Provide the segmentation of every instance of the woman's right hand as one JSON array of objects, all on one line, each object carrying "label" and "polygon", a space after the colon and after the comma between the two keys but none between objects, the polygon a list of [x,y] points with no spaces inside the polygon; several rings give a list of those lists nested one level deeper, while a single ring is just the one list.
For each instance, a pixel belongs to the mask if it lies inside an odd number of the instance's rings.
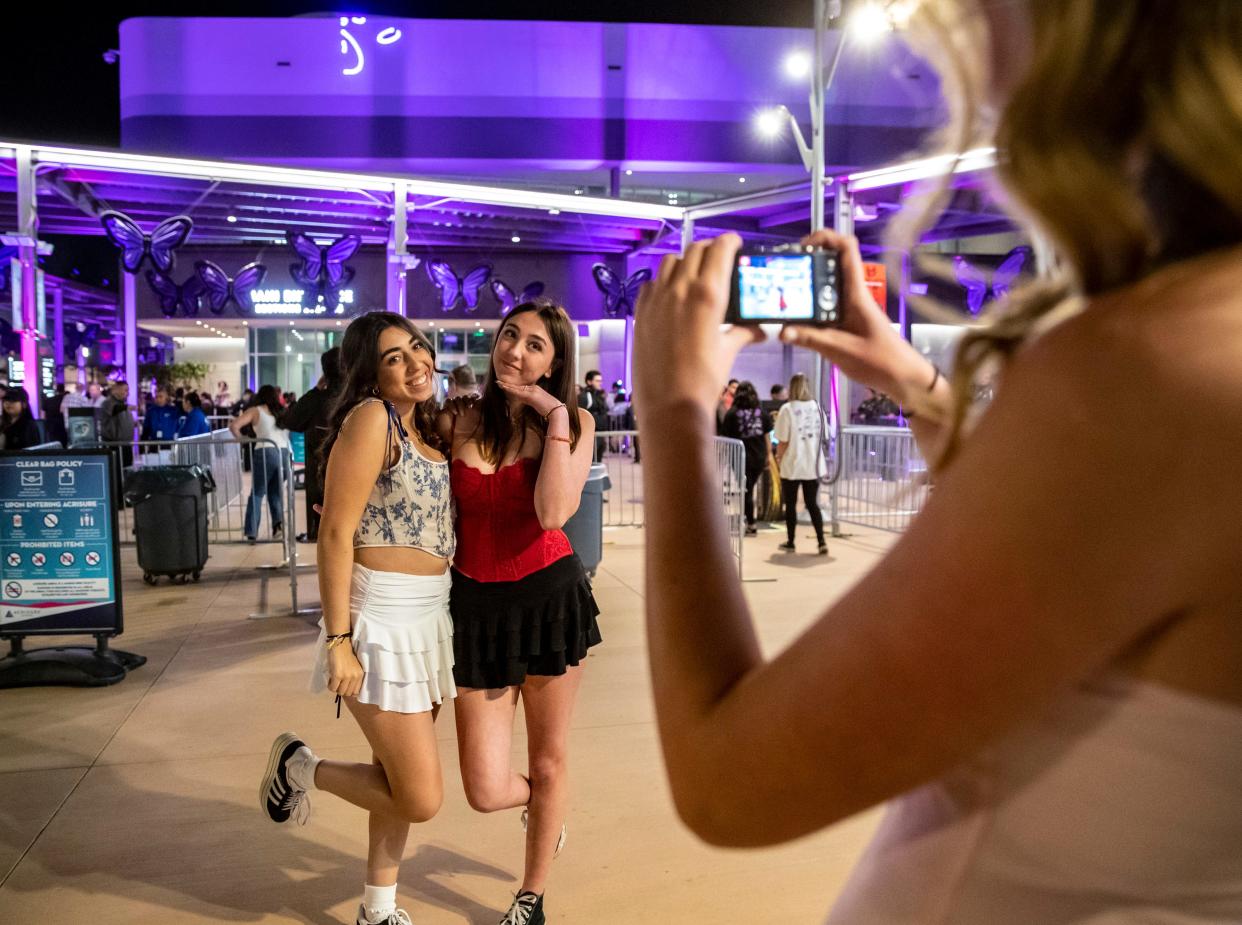
[{"label": "woman's right hand", "polygon": [[842,299],[842,326],[838,328],[820,328],[791,325],[782,330],[781,341],[814,350],[839,367],[847,377],[886,394],[903,405],[917,404],[935,377],[933,365],[902,338],[868,290],[858,240],[830,230],[823,230],[806,237],[801,243],[837,250],[841,255]]},{"label": "woman's right hand", "polygon": [[348,697],[355,697],[360,692],[364,675],[364,670],[351,645],[344,643],[336,646],[328,652],[328,689],[334,693]]}]

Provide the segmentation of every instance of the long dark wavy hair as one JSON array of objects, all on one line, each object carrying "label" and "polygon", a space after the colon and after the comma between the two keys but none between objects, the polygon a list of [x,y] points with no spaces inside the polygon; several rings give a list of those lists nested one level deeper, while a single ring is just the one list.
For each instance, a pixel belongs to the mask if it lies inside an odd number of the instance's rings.
[{"label": "long dark wavy hair", "polygon": [[[582,433],[575,393],[575,328],[564,307],[548,300],[537,300],[519,304],[506,317],[497,333],[496,346],[500,344],[500,333],[519,315],[534,313],[544,322],[554,350],[554,362],[548,379],[538,384],[568,407],[571,436],[571,451],[575,449]],[[493,465],[499,465],[507,448],[515,437],[515,427],[509,412],[507,397],[496,381],[494,346],[479,404],[481,428],[478,438],[481,457]],[[518,445],[519,450],[528,432],[546,433],[547,425],[533,409],[524,406]]]},{"label": "long dark wavy hair", "polygon": [[[320,448],[318,466],[321,482],[325,478],[329,456],[347,416],[360,402],[377,396],[379,361],[379,340],[384,330],[395,326],[421,342],[435,359],[435,348],[423,333],[405,317],[391,312],[372,312],[354,319],[345,330],[340,355],[341,386],[329,410],[328,435]],[[436,402],[434,396],[415,407],[415,428],[424,443],[436,447],[441,444],[435,429]]]},{"label": "long dark wavy hair", "polygon": [[734,397],[732,408],[738,410],[750,410],[762,408],[758,393],[752,382],[744,381],[739,384]]},{"label": "long dark wavy hair", "polygon": [[[251,407],[260,406],[265,407],[278,421],[284,411],[281,402],[281,392],[273,385],[267,384],[260,387],[252,402]],[[178,403],[184,399],[184,395],[179,397]]]}]

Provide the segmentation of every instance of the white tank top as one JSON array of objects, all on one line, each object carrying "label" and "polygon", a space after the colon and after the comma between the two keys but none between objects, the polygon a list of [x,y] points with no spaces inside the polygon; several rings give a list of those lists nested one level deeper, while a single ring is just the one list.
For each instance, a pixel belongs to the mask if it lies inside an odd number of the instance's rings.
[{"label": "white tank top", "polygon": [[948,776],[895,799],[829,918],[829,925],[1215,925],[1242,922],[1242,709],[1154,684],[1113,676],[1076,690],[1048,712]]},{"label": "white tank top", "polygon": [[257,418],[254,428],[257,439],[271,441],[279,448],[286,449],[290,448],[289,432],[277,426],[276,418],[265,407],[256,405]]}]

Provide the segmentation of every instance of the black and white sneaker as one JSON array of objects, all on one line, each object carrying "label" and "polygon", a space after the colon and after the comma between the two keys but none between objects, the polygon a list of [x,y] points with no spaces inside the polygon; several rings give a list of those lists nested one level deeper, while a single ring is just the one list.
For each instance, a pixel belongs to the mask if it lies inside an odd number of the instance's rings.
[{"label": "black and white sneaker", "polygon": [[[305,743],[292,733],[282,733],[273,743],[266,772],[261,782],[260,795],[260,804],[264,812],[274,823],[285,823],[292,817],[303,826],[309,817],[310,807],[307,792],[290,779],[290,765],[303,760],[311,753]],[[305,755],[298,753],[304,749]]]},{"label": "black and white sneaker", "polygon": [[367,918],[365,912],[365,907],[360,905],[356,920],[356,925],[413,925],[412,921],[407,913],[401,909],[396,909],[386,917],[381,919],[375,920]]},{"label": "black and white sneaker", "polygon": [[528,892],[516,894],[513,903],[506,914],[497,925],[545,925],[545,916],[543,910],[543,896]]}]

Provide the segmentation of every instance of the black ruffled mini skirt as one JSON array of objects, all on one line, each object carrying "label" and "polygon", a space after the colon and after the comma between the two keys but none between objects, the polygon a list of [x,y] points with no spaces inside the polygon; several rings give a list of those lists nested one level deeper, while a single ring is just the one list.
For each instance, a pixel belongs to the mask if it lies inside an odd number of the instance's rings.
[{"label": "black ruffled mini skirt", "polygon": [[528,676],[558,676],[582,662],[589,649],[602,641],[597,619],[599,613],[584,566],[576,554],[571,554],[517,581],[480,582],[453,569],[450,599],[450,611],[454,627],[454,681],[459,688],[493,689],[523,684]]}]

